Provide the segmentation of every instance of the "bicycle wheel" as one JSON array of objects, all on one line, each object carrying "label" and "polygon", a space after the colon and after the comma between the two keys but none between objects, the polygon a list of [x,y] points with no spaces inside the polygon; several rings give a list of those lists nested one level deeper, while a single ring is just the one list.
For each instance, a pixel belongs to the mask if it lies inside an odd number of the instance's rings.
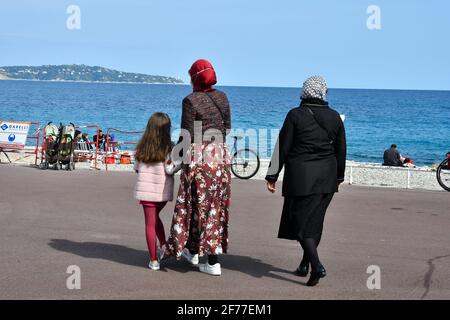
[{"label": "bicycle wheel", "polygon": [[450,164],[449,159],[444,159],[446,160],[442,161],[437,170],[437,178],[438,182],[443,189],[450,192]]},{"label": "bicycle wheel", "polygon": [[249,179],[255,175],[258,171],[260,166],[260,161],[258,155],[253,150],[247,149],[239,149],[233,156],[231,160],[231,170],[233,174],[237,177],[241,179]]}]

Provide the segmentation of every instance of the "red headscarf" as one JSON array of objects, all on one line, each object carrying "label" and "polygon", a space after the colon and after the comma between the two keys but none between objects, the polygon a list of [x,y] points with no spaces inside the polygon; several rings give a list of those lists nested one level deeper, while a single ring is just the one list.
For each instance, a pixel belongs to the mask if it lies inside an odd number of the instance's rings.
[{"label": "red headscarf", "polygon": [[189,72],[193,86],[193,92],[206,92],[215,90],[211,87],[217,83],[216,75],[214,69],[212,65],[209,61],[201,59],[196,61],[190,68]]}]

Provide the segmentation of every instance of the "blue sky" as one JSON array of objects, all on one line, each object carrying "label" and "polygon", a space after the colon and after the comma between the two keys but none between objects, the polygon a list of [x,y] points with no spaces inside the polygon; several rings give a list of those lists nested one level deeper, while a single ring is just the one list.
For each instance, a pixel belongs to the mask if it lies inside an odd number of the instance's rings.
[{"label": "blue sky", "polygon": [[[328,81],[330,87],[340,88],[437,89],[450,90],[450,0],[409,0],[345,0],[341,1],[329,0],[302,1],[298,0],[226,0],[221,1],[185,0],[129,0],[125,1],[81,0],[0,0],[0,65],[32,65],[73,63],[104,66],[124,71],[176,76],[188,82],[187,71],[193,61],[199,58],[208,58],[216,66],[220,85],[270,86],[299,87],[306,77],[313,74],[322,74]],[[81,8],[81,30],[70,31],[66,28],[67,8],[72,3]],[[373,3],[381,8],[381,30],[367,30],[367,7]]]}]

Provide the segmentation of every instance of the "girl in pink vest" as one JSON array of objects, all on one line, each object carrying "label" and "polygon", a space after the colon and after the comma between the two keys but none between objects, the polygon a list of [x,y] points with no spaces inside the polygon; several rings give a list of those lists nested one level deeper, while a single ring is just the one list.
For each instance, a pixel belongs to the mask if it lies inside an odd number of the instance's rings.
[{"label": "girl in pink vest", "polygon": [[[173,175],[180,168],[174,162],[170,160],[170,155],[172,148],[172,144],[170,135],[171,127],[170,117],[164,113],[157,112],[153,114],[149,120],[145,131],[136,148],[134,169],[138,175],[135,190],[135,196],[143,207],[144,211],[146,230],[146,237],[150,259],[149,268],[153,270],[159,270],[160,268],[157,246],[157,238],[162,248],[166,243],[166,238],[163,224],[159,216],[159,214],[168,201],[172,201],[173,197],[174,182]],[[163,254],[165,251],[161,249],[159,253]]]}]

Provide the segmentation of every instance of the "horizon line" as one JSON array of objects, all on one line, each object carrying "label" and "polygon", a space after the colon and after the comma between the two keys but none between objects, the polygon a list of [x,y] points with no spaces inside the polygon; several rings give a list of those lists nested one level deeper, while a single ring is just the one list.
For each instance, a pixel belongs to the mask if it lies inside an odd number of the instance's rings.
[{"label": "horizon line", "polygon": [[[404,91],[443,91],[445,92],[450,91],[450,87],[449,89],[422,89],[400,88],[363,88],[341,87],[330,87],[327,89],[335,90],[333,89],[342,90],[383,90]],[[272,88],[299,89],[302,87],[300,86],[272,86],[262,85],[258,86],[250,85],[215,85],[218,87],[239,87],[260,88]],[[180,84],[183,85],[188,85],[186,84]]]},{"label": "horizon line", "polygon": [[[156,76],[172,78],[183,81],[183,83],[171,84],[171,83],[167,85],[190,85],[190,82],[184,82],[185,79],[179,78],[178,76],[158,75],[154,75],[145,73],[128,71],[121,71],[115,68],[110,66],[90,65],[82,63],[81,64],[73,63],[64,63],[62,64],[52,64],[30,65],[0,66],[0,68],[7,67],[33,67],[56,66],[62,66],[64,65],[68,66],[73,65],[93,67],[98,67],[126,73],[133,73],[140,74],[148,76]],[[408,91],[436,91],[445,92],[450,91],[450,88],[444,89],[423,89],[401,88],[362,88],[340,87],[329,87],[329,89],[350,90],[385,90]],[[285,88],[289,89],[291,88],[295,88],[299,89],[301,86],[289,86],[282,85],[278,86],[276,85],[272,86],[268,85],[231,85],[225,84],[223,85],[217,85],[215,86],[230,87],[237,87],[260,88]],[[4,79],[3,81],[12,80],[35,81],[62,82],[106,83],[115,83],[119,84],[128,82],[106,82],[84,81],[60,80],[43,80],[21,79]],[[161,85],[158,83],[135,83],[131,82],[128,84],[144,84],[148,85],[155,84]],[[162,86],[167,83],[161,83]]]},{"label": "horizon line", "polygon": [[[0,82],[5,81],[19,81],[38,82],[61,83],[74,83],[97,84],[121,84],[144,85],[157,85],[180,86],[191,86],[191,83],[150,83],[132,82],[94,81],[72,80],[48,80],[26,79],[0,79]],[[423,89],[401,88],[366,88],[344,87],[330,87],[327,89],[334,90],[369,90],[402,91],[429,91],[450,92],[450,89]],[[294,89],[302,89],[298,86],[282,86],[256,85],[237,85],[221,84],[219,85],[215,85],[215,87],[233,87],[256,88],[263,88]],[[165,77],[171,77],[170,75]]]}]

